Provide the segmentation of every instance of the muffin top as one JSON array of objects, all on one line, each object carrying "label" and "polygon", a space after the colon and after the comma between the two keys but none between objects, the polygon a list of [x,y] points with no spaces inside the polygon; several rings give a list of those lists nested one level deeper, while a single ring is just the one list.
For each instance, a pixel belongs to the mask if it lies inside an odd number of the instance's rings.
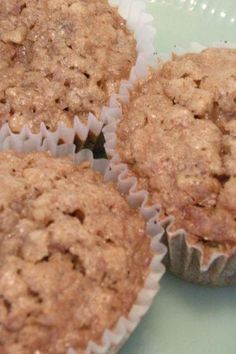
[{"label": "muffin top", "polygon": [[74,116],[78,115],[82,120],[86,118],[89,112],[94,113],[99,118],[101,107],[106,104],[111,93],[118,91],[120,80],[129,78],[129,72],[136,59],[136,43],[132,34],[126,27],[126,23],[119,15],[117,9],[110,6],[107,0],[10,0],[1,2],[0,12],[0,123],[8,122],[14,132],[19,132],[23,125],[27,123],[34,132],[38,131],[42,121],[51,130],[56,130],[59,121],[64,122],[68,127],[72,125]]},{"label": "muffin top", "polygon": [[152,192],[153,202],[160,202],[163,207],[163,214],[168,215],[172,214],[176,217],[175,228],[185,229],[188,233],[189,241],[195,243],[201,241],[205,244],[226,251],[232,249],[232,245],[236,247],[236,50],[211,48],[206,50],[199,54],[188,54],[181,56],[174,55],[172,60],[166,63],[145,82],[139,84],[131,97],[130,104],[124,107],[124,117],[118,128],[118,150],[123,160],[128,163],[140,178],[141,184]]},{"label": "muffin top", "polygon": [[33,153],[25,155],[8,152],[0,154],[0,339],[0,352],[6,354],[50,354],[65,354],[67,349],[72,347],[82,354],[90,340],[99,341],[106,328],[112,328],[120,317],[128,314],[149,272],[150,262],[153,256],[150,250],[150,238],[145,233],[145,223],[137,211],[130,208],[124,197],[120,195],[113,184],[105,184],[101,175],[91,170],[87,164],[77,166],[68,158],[56,159],[45,153]]}]

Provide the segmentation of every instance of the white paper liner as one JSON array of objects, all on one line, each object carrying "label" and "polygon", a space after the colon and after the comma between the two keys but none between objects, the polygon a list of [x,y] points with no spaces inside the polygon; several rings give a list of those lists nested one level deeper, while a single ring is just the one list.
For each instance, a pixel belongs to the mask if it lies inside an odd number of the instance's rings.
[{"label": "white paper liner", "polygon": [[[59,141],[59,135],[65,144],[74,144],[76,134],[83,148],[84,141],[85,143],[91,132],[94,137],[99,137],[104,124],[110,120],[110,113],[112,110],[112,117],[119,117],[121,113],[120,105],[117,100],[121,97],[126,97],[127,89],[131,87],[135,81],[146,75],[149,66],[154,64],[154,47],[153,43],[155,34],[155,29],[152,24],[154,18],[149,14],[147,13],[145,1],[131,0],[107,0],[111,6],[116,6],[120,15],[127,21],[128,28],[133,31],[137,44],[137,59],[135,64],[131,70],[129,79],[121,82],[119,91],[111,96],[107,106],[103,107],[101,111],[100,117],[96,118],[93,114],[89,114],[85,125],[77,115],[74,119],[74,124],[73,128],[69,128],[64,125],[64,123],[60,123],[57,130],[53,132],[48,131],[44,123],[41,124],[39,133],[34,135],[41,137],[43,136],[45,140],[54,141],[56,145]],[[33,135],[27,126],[24,126],[19,134],[14,134],[6,122],[0,129],[0,143],[9,137],[17,135],[21,141],[28,139]]]},{"label": "white paper liner", "polygon": [[[164,263],[171,272],[188,281],[217,286],[224,286],[236,284],[236,251],[231,255],[217,251],[213,252],[206,263],[204,256],[204,246],[200,244],[195,245],[189,244],[187,234],[184,230],[179,230],[172,232],[175,219],[171,216],[165,220],[159,221],[165,229],[165,234],[161,241],[167,246],[168,252],[165,258]],[[105,140],[105,148],[107,155],[111,161],[111,165],[118,166],[124,166],[116,149],[116,130],[119,120],[122,119],[122,111],[118,118],[114,117],[110,121],[103,129]],[[188,50],[178,47],[173,47],[172,53],[159,55],[158,56],[159,65],[162,65],[163,60],[170,59],[173,52],[180,55],[191,52],[197,53],[208,48],[198,43],[191,43]],[[213,43],[210,47],[229,48],[236,48],[236,45],[228,42]],[[127,94],[120,98],[121,102],[125,104],[129,102],[129,93],[125,93]],[[110,117],[112,116],[112,111],[109,111]]]},{"label": "white paper liner", "polygon": [[[146,207],[147,196],[147,192],[143,191],[136,191],[136,178],[126,178],[127,166],[110,166],[108,160],[102,159],[94,161],[92,152],[89,150],[82,150],[78,153],[74,153],[76,147],[72,144],[67,144],[57,145],[56,140],[50,137],[46,140],[43,136],[33,134],[26,140],[22,140],[16,135],[11,135],[3,141],[0,140],[0,151],[12,150],[25,153],[36,151],[50,151],[54,156],[61,157],[67,155],[73,155],[75,163],[81,164],[84,161],[90,161],[92,168],[97,171],[103,174],[105,182],[115,181],[120,192],[124,194],[132,207],[139,208],[147,223],[147,233],[152,236],[151,248],[154,254],[154,256],[150,264],[150,271],[143,288],[139,293],[136,301],[131,309],[127,318],[121,317],[113,329],[105,330],[101,340],[100,344],[90,342],[84,354],[116,354],[120,348],[138,325],[141,319],[149,309],[155,296],[159,290],[159,282],[165,271],[162,261],[166,253],[166,247],[159,241],[163,235],[164,229],[156,221],[157,210],[153,207]],[[72,348],[68,350],[67,354],[77,354]],[[59,137],[64,134],[63,128]]]}]

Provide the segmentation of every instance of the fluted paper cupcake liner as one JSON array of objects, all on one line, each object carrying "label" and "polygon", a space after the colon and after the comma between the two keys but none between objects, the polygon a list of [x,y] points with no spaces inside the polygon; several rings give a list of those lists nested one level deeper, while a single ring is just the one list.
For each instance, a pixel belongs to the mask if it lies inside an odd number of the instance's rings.
[{"label": "fluted paper cupcake liner", "polygon": [[[171,272],[185,280],[201,284],[206,284],[216,286],[224,286],[236,284],[236,248],[231,255],[220,251],[212,251],[211,255],[207,261],[204,258],[204,245],[200,243],[196,245],[190,244],[188,241],[188,233],[184,230],[177,230],[173,233],[174,225],[174,218],[170,216],[167,220],[160,221],[165,230],[164,236],[161,240],[166,246],[168,250],[164,263]],[[112,165],[119,166],[122,162],[116,149],[116,130],[118,122],[114,117],[105,127],[103,130],[105,139],[105,147],[107,155],[111,161]],[[189,49],[187,49],[173,47],[173,52],[180,55],[189,52],[199,52],[207,48],[198,43],[191,43]],[[210,47],[236,48],[236,44],[221,42],[219,43],[213,43]],[[160,66],[164,59],[171,59],[172,53],[167,54],[165,53],[158,56],[158,60],[160,60]],[[127,93],[123,98],[122,102],[125,104],[129,102],[129,94]],[[122,113],[119,118],[120,120],[122,117]],[[109,115],[112,115],[111,110]]]},{"label": "fluted paper cupcake liner", "polygon": [[[103,137],[101,132],[104,123],[110,120],[110,111],[113,112],[112,116],[118,117],[121,113],[119,101],[120,97],[126,96],[127,88],[131,88],[135,81],[145,75],[149,66],[153,64],[153,57],[154,49],[153,42],[155,34],[155,30],[152,24],[153,18],[146,10],[145,1],[129,0],[109,0],[110,6],[116,6],[120,15],[127,21],[127,25],[130,30],[134,32],[134,36],[137,43],[137,59],[135,64],[130,71],[130,75],[128,80],[122,80],[120,85],[119,92],[111,95],[107,106],[103,107],[101,111],[100,117],[96,117],[91,113],[89,114],[85,124],[84,124],[77,115],[74,119],[74,123],[72,128],[68,128],[63,123],[59,123],[57,130],[53,132],[48,131],[42,122],[39,133],[34,135],[39,136],[43,136],[45,140],[53,140],[57,143],[75,144],[77,151],[87,147],[91,150],[95,150],[97,154],[103,155]],[[7,123],[0,128],[0,139],[2,142],[5,138],[17,135],[21,141],[27,140],[32,134],[29,127],[24,126],[19,134],[14,134]]]},{"label": "fluted paper cupcake liner", "polygon": [[[84,354],[115,354],[125,342],[138,325],[141,319],[149,309],[159,289],[159,282],[164,273],[165,269],[162,262],[166,252],[166,248],[160,241],[164,231],[160,224],[156,222],[156,216],[157,212],[154,207],[151,208],[146,206],[147,196],[147,192],[143,191],[136,191],[136,178],[127,178],[127,169],[125,165],[113,166],[109,164],[108,160],[102,159],[94,160],[91,150],[82,150],[76,154],[74,144],[58,144],[58,138],[67,132],[62,129],[60,136],[55,139],[50,135],[46,140],[43,135],[31,135],[25,140],[20,139],[19,136],[13,135],[2,141],[0,138],[0,151],[10,150],[26,153],[34,151],[49,151],[55,156],[61,157],[67,155],[72,155],[74,159],[75,163],[79,164],[85,161],[89,161],[93,169],[103,174],[105,182],[113,181],[117,183],[118,190],[126,196],[129,203],[132,207],[139,208],[147,223],[147,233],[152,236],[151,249],[154,255],[150,265],[150,270],[142,289],[138,294],[137,299],[130,311],[127,317],[121,317],[113,328],[105,330],[99,343],[89,342]],[[70,348],[66,354],[77,354],[74,349]]]},{"label": "fluted paper cupcake liner", "polygon": [[183,230],[179,230],[175,232],[170,232],[170,225],[166,230],[165,234],[162,240],[168,249],[168,253],[165,258],[164,262],[168,269],[174,274],[188,281],[203,284],[218,286],[224,286],[236,284],[236,249],[231,256],[224,253],[215,251],[211,255],[206,264],[204,261],[203,255],[204,249],[204,245],[199,244],[197,245],[189,245],[187,232]]}]

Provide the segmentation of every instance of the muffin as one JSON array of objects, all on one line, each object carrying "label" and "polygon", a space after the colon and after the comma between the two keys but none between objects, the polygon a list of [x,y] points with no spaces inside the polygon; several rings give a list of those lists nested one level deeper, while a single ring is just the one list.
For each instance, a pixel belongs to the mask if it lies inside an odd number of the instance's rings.
[{"label": "muffin", "polygon": [[86,123],[88,114],[93,113],[98,119],[102,106],[107,103],[111,94],[118,91],[121,80],[129,78],[130,71],[137,59],[136,44],[133,34],[126,28],[126,22],[118,13],[117,8],[111,7],[107,0],[92,0],[88,2],[80,0],[10,0],[1,4],[0,14],[0,125],[7,121],[13,133],[18,133],[25,124],[29,126],[32,132],[37,133],[42,122],[51,131],[56,131],[59,122],[63,122],[67,127],[72,127],[75,115]]},{"label": "muffin", "polygon": [[175,224],[167,228],[165,240],[169,248],[169,254],[166,260],[167,265],[172,272],[190,281],[220,285],[236,284],[236,79],[236,49],[210,48],[196,54],[173,55],[173,59],[165,63],[144,82],[140,82],[131,96],[129,104],[124,105],[124,114],[117,131],[117,150],[122,160],[129,165],[135,175],[139,177],[139,183],[150,192],[152,202],[159,202],[162,207],[162,219],[169,215],[174,216]]},{"label": "muffin", "polygon": [[150,264],[155,254],[151,250],[151,238],[146,234],[144,221],[137,211],[129,206],[126,200],[116,189],[113,183],[104,183],[101,175],[91,170],[87,163],[75,165],[70,158],[54,158],[46,153],[38,153],[22,154],[8,151],[0,154],[0,175],[1,187],[0,210],[0,315],[0,352],[6,354],[25,354],[42,353],[65,354],[71,347],[79,354],[84,353],[90,341],[100,342],[105,329],[112,329],[121,317],[127,317],[151,271]]}]

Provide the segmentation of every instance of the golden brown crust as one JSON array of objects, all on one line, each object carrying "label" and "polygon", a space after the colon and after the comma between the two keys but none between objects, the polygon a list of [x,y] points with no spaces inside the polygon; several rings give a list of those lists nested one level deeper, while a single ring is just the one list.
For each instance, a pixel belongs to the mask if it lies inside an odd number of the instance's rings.
[{"label": "golden brown crust", "polygon": [[55,159],[44,153],[34,153],[23,156],[10,152],[0,154],[0,339],[0,352],[6,354],[32,354],[38,350],[43,354],[64,354],[69,347],[74,347],[79,354],[84,352],[89,340],[99,341],[105,329],[113,327],[121,316],[126,316],[134,303],[147,275],[151,258],[150,239],[145,233],[145,223],[135,210],[131,209],[125,199],[116,190],[113,184],[105,184],[100,175],[94,172],[86,165],[76,166],[68,159]]},{"label": "golden brown crust", "polygon": [[161,202],[165,214],[176,216],[175,228],[184,228],[188,233],[188,239],[192,244],[203,240],[211,249],[211,246],[232,251],[232,246],[236,247],[236,50],[224,49],[208,49],[199,54],[188,54],[180,57],[174,56],[172,61],[166,63],[145,82],[140,84],[132,95],[130,104],[124,108],[124,118],[118,128],[118,150],[123,160],[128,163],[139,177],[144,187],[150,189],[154,202]]},{"label": "golden brown crust", "polygon": [[130,70],[136,59],[136,45],[133,35],[126,27],[126,23],[118,14],[117,10],[109,5],[107,0],[92,0],[88,2],[83,0],[10,0],[1,4],[0,13],[0,123],[8,121],[13,131],[18,132],[27,122],[33,131],[37,132],[42,121],[51,130],[56,130],[59,120],[71,127],[75,114],[85,120],[89,112],[94,113],[99,118],[101,107],[108,102],[110,95],[118,90],[120,81],[128,78]]}]

